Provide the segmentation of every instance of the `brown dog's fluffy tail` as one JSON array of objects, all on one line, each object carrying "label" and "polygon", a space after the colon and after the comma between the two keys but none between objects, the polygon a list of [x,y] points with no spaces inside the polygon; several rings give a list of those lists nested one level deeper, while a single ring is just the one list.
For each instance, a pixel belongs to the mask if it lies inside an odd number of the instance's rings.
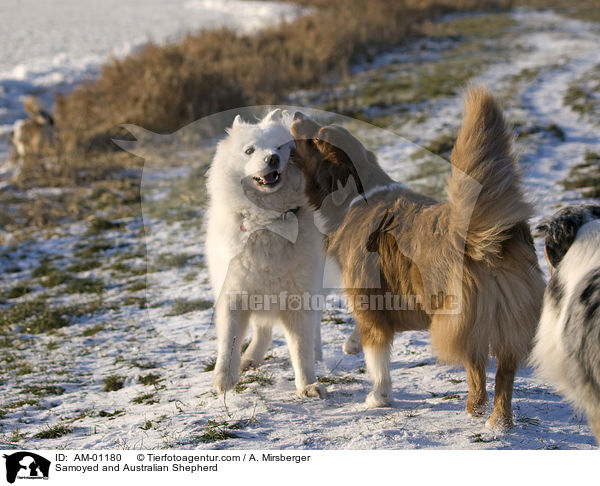
[{"label": "brown dog's fluffy tail", "polygon": [[447,191],[450,203],[451,220],[455,233],[465,240],[465,250],[467,255],[475,260],[487,260],[491,263],[501,254],[503,241],[509,237],[509,230],[518,223],[526,221],[532,214],[533,206],[525,200],[521,188],[519,171],[512,144],[513,137],[501,109],[491,94],[485,88],[470,88],[465,99],[465,115],[464,122],[451,155],[452,173],[448,181]]}]

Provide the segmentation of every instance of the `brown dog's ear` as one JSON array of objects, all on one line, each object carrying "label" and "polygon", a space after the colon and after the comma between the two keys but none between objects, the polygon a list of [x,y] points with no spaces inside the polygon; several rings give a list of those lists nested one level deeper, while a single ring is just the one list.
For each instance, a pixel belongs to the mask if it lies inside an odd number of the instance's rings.
[{"label": "brown dog's ear", "polygon": [[371,153],[367,151],[360,141],[353,136],[345,129],[336,125],[329,125],[320,129],[315,138],[315,144],[317,149],[332,169],[335,181],[340,181],[342,186],[346,186],[350,177],[353,178],[356,189],[359,194],[364,194],[362,182],[356,167],[367,168],[369,154],[374,157]]},{"label": "brown dog's ear", "polygon": [[368,161],[374,158],[373,154],[368,151],[357,138],[344,128],[336,125],[331,125],[321,128],[317,133],[315,142],[319,151],[325,155],[329,161],[346,165],[352,167],[362,166],[363,167],[368,167]]},{"label": "brown dog's ear", "polygon": [[305,172],[316,169],[315,162],[322,160],[322,155],[317,148],[314,142],[314,138],[321,127],[313,120],[300,112],[296,112],[293,119],[290,129],[291,134],[294,140],[295,146],[293,161]]},{"label": "brown dog's ear", "polygon": [[[362,184],[356,166],[369,167],[364,164],[375,159],[373,154],[367,151],[360,141],[354,137],[345,129],[339,126],[331,125],[323,127],[307,116],[300,112],[296,112],[290,130],[295,142],[297,155],[295,161],[305,173],[309,173],[314,180],[316,168],[321,167],[318,180],[313,181],[319,188],[319,197],[312,197],[313,204],[319,208],[324,196],[336,190],[339,184],[343,187],[347,186],[350,176],[353,180],[359,195],[364,193]],[[326,163],[321,166],[321,162]]]},{"label": "brown dog's ear", "polygon": [[321,126],[313,120],[299,111],[294,114],[293,121],[291,127],[291,131],[292,137],[296,140],[310,140],[314,139]]}]

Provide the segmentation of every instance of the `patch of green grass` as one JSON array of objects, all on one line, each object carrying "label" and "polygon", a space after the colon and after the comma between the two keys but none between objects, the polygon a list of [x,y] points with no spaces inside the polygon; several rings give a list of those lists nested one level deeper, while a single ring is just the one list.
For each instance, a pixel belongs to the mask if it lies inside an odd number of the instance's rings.
[{"label": "patch of green grass", "polygon": [[460,399],[460,395],[458,394],[450,394],[442,397],[442,400],[447,400]]},{"label": "patch of green grass", "polygon": [[541,72],[541,68],[539,67],[532,68],[528,67],[523,69],[518,73],[509,77],[509,84],[512,85],[516,83],[523,82],[530,82],[534,80]]},{"label": "patch of green grass", "polygon": [[69,325],[69,320],[64,317],[63,309],[58,309],[48,308],[38,315],[37,315],[24,326],[24,331],[33,334],[38,334],[43,332],[55,330]]},{"label": "patch of green grass", "polygon": [[117,391],[123,388],[125,379],[123,376],[117,375],[111,375],[103,379],[103,391],[108,392]]},{"label": "patch of green grass", "polygon": [[67,280],[67,284],[65,288],[65,293],[70,294],[93,293],[98,294],[103,293],[106,287],[103,281],[99,279],[90,277],[84,278],[80,278],[72,277]]},{"label": "patch of green grass", "polygon": [[587,150],[584,156],[584,161],[589,164],[596,163],[596,164],[600,164],[600,154]]},{"label": "patch of green grass", "polygon": [[39,298],[29,301],[21,302],[14,305],[0,314],[0,328],[16,324],[23,326],[23,331],[34,334],[67,326],[70,322],[64,316],[64,309],[60,308],[52,308],[48,303],[45,298]]},{"label": "patch of green grass", "polygon": [[578,189],[585,198],[600,198],[600,154],[591,151],[587,151],[583,162],[572,167],[567,178],[561,183],[565,189]]},{"label": "patch of green grass", "polygon": [[97,260],[90,259],[76,262],[68,266],[66,269],[69,272],[77,273],[87,271],[98,268],[102,266],[101,262]]},{"label": "patch of green grass", "polygon": [[209,372],[214,371],[216,363],[216,357],[212,357],[203,363],[203,371],[205,372]]},{"label": "patch of green grass", "polygon": [[122,273],[128,273],[131,271],[131,267],[121,262],[119,262],[109,267],[112,270]]},{"label": "patch of green grass", "polygon": [[197,255],[191,254],[177,254],[162,253],[158,257],[154,265],[160,269],[169,268],[181,268],[185,266],[193,259],[197,257]]},{"label": "patch of green grass", "polygon": [[79,251],[75,252],[75,256],[81,258],[87,259],[95,257],[97,254],[113,248],[113,245],[109,242],[105,240],[100,239],[92,242],[91,244],[82,246],[82,247]]},{"label": "patch of green grass", "polygon": [[557,13],[564,16],[581,20],[588,22],[600,22],[600,10],[598,7],[598,0],[562,0],[559,2],[555,0],[518,0],[512,4],[518,6],[525,6],[526,8],[551,9]]},{"label": "patch of green grass", "polygon": [[487,437],[485,436],[481,433],[476,433],[472,435],[471,436],[471,442],[478,443],[489,443],[498,440],[494,437]]},{"label": "patch of green grass", "polygon": [[107,230],[122,229],[124,225],[122,222],[109,221],[109,220],[97,217],[96,217],[88,224],[88,234],[95,235]]},{"label": "patch of green grass", "polygon": [[73,429],[68,427],[63,424],[58,424],[54,426],[48,426],[37,433],[33,435],[33,438],[38,439],[49,439],[58,438],[73,432]]},{"label": "patch of green grass", "polygon": [[360,381],[355,378],[350,376],[331,376],[329,377],[319,377],[317,382],[324,384],[345,384],[356,383]]},{"label": "patch of green grass", "polygon": [[429,362],[421,362],[410,366],[410,368],[415,368],[427,366],[433,364]]},{"label": "patch of green grass", "polygon": [[127,290],[133,292],[137,292],[141,290],[145,290],[147,287],[145,279],[141,279],[143,280],[138,280],[133,283],[127,287]]},{"label": "patch of green grass", "polygon": [[118,416],[125,414],[125,410],[116,410],[112,412],[107,412],[103,410],[102,410],[98,412],[98,416],[100,417],[112,419]]},{"label": "patch of green grass", "polygon": [[172,305],[170,311],[164,316],[176,316],[184,314],[191,312],[209,309],[213,307],[213,302],[203,299],[186,300],[184,299],[176,299]]},{"label": "patch of green grass", "polygon": [[15,346],[14,339],[10,337],[6,336],[0,336],[0,348],[12,348]]},{"label": "patch of green grass", "polygon": [[53,288],[64,283],[73,276],[68,272],[56,269],[52,270],[54,271],[49,271],[46,275],[41,281],[42,286],[49,288]]},{"label": "patch of green grass", "polygon": [[130,363],[131,365],[141,369],[152,369],[157,367],[155,362],[147,361],[132,360]]},{"label": "patch of green grass", "polygon": [[191,271],[187,273],[183,278],[184,281],[189,282],[194,281],[198,276],[198,272],[194,271]]},{"label": "patch of green grass", "polygon": [[542,425],[540,420],[536,418],[524,417],[518,417],[517,422],[527,425],[532,426],[538,426]]},{"label": "patch of green grass", "polygon": [[124,304],[125,305],[134,305],[138,307],[139,309],[143,309],[147,308],[147,300],[143,297],[130,296],[125,299]]},{"label": "patch of green grass", "polygon": [[447,381],[453,384],[459,384],[464,382],[464,380],[456,379],[450,379]]},{"label": "patch of green grass", "polygon": [[157,403],[159,403],[160,400],[157,398],[155,393],[150,393],[146,394],[142,394],[132,399],[132,403],[137,404],[144,404],[149,405]]},{"label": "patch of green grass", "polygon": [[208,443],[220,441],[225,440],[232,438],[239,438],[239,436],[230,430],[228,430],[228,423],[224,421],[219,422],[214,420],[208,420],[206,424],[202,433],[196,437],[198,441],[204,443]]},{"label": "patch of green grass", "polygon": [[566,135],[564,131],[560,126],[555,123],[551,123],[546,127],[546,131],[550,133],[553,136],[557,138],[562,141],[565,141],[566,137]]},{"label": "patch of green grass", "polygon": [[144,385],[148,386],[151,385],[155,385],[159,383],[162,379],[159,374],[149,373],[145,375],[139,375],[138,377],[138,381]]},{"label": "patch of green grass", "polygon": [[93,326],[84,330],[81,334],[82,337],[90,337],[95,335],[104,329],[104,325],[102,324],[97,324]]},{"label": "patch of green grass", "polygon": [[16,443],[22,440],[26,437],[25,434],[21,433],[19,430],[18,426],[15,426],[8,438],[8,441],[12,443]]},{"label": "patch of green grass", "polygon": [[597,110],[597,104],[593,96],[584,89],[584,88],[577,84],[571,84],[566,91],[563,97],[563,104],[566,106],[570,106],[572,110],[582,115],[584,114],[593,113]]},{"label": "patch of green grass", "polygon": [[121,262],[117,262],[109,268],[114,271],[125,274],[128,274],[132,276],[139,276],[144,275],[148,272],[145,266],[135,268]]},{"label": "patch of green grass", "polygon": [[475,14],[466,16],[462,16],[443,22],[438,22],[428,28],[432,29],[429,34],[437,37],[460,36],[494,38],[503,34],[505,30],[515,25],[515,21],[510,14],[504,13],[487,13],[483,14]]},{"label": "patch of green grass", "polygon": [[[167,222],[181,221],[192,222],[197,221],[201,218],[202,208],[207,199],[206,186],[204,174],[206,167],[196,168],[192,169],[186,178],[179,181],[167,195],[155,203],[147,204],[144,209],[145,213],[155,218],[163,220]],[[180,267],[186,264],[187,262],[182,263],[186,256],[179,257],[179,261],[172,260],[170,255],[165,254],[165,260],[157,262],[157,268],[171,267],[176,266]]]},{"label": "patch of green grass", "polygon": [[32,277],[36,278],[40,278],[48,275],[56,271],[56,267],[47,261],[42,261],[39,265],[32,273]]},{"label": "patch of green grass", "polygon": [[62,395],[66,390],[60,386],[52,385],[27,385],[22,389],[21,393],[26,394],[31,394],[38,397],[41,397],[53,395]]},{"label": "patch of green grass", "polygon": [[261,372],[259,373],[250,373],[242,375],[235,388],[236,393],[240,393],[247,389],[249,384],[255,383],[260,386],[271,385],[273,384],[273,380],[272,376]]},{"label": "patch of green grass", "polygon": [[69,424],[93,416],[93,410],[89,408],[81,411],[76,415],[70,418],[63,418],[64,422]]},{"label": "patch of green grass", "polygon": [[425,148],[428,151],[444,158],[449,159],[452,150],[454,146],[456,140],[456,136],[452,134],[444,134],[435,139],[428,144]]},{"label": "patch of green grass", "polygon": [[67,315],[77,317],[82,317],[87,315],[91,315],[102,311],[117,310],[120,306],[116,303],[105,303],[101,297],[101,293],[99,298],[88,302],[66,307],[63,309],[64,315]]},{"label": "patch of green grass", "polygon": [[15,367],[17,376],[23,376],[32,373],[34,370],[32,366],[29,363],[25,362],[20,362],[17,367]]},{"label": "patch of green grass", "polygon": [[39,399],[23,399],[3,405],[3,408],[8,410],[12,410],[20,408],[26,406],[37,406],[39,403]]},{"label": "patch of green grass", "polygon": [[139,426],[139,428],[143,430],[147,430],[151,429],[153,425],[151,420],[146,420],[142,426]]},{"label": "patch of green grass", "polygon": [[17,303],[8,309],[4,309],[0,315],[0,325],[5,326],[22,322],[42,312],[49,307],[45,299],[38,299]]},{"label": "patch of green grass", "polygon": [[517,131],[517,136],[519,140],[528,136],[540,133],[547,134],[552,137],[554,137],[562,141],[566,140],[566,135],[564,131],[560,126],[555,123],[552,123],[546,126],[537,125],[525,126],[515,126],[515,130]]},{"label": "patch of green grass", "polygon": [[5,297],[8,299],[13,299],[21,297],[31,292],[32,289],[27,283],[21,282],[16,285],[6,292]]}]

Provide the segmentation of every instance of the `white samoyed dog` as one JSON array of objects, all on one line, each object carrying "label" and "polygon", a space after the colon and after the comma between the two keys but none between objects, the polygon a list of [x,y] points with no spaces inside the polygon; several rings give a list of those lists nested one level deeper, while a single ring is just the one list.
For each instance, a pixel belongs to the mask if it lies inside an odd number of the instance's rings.
[{"label": "white samoyed dog", "polygon": [[[304,178],[299,168],[289,161],[295,146],[290,133],[291,115],[278,109],[271,112],[256,124],[246,122],[238,115],[222,141],[218,145],[208,176],[209,204],[207,234],[207,256],[211,281],[215,296],[218,346],[214,377],[214,388],[222,394],[236,385],[241,370],[261,363],[271,342],[271,326],[279,322],[283,327],[294,371],[297,393],[302,396],[322,397],[325,391],[317,381],[314,368],[316,359],[320,359],[320,330],[321,310],[310,308],[308,295],[322,295],[322,282],[324,255],[324,237],[315,226],[314,217],[304,193]],[[241,357],[241,345],[249,323],[252,323],[253,336],[250,344]]]}]

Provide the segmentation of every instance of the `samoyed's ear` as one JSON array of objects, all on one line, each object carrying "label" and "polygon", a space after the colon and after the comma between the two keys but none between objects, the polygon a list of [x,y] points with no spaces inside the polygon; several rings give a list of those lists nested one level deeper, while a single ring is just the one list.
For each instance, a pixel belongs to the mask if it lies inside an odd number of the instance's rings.
[{"label": "samoyed's ear", "polygon": [[234,119],[232,126],[232,128],[235,128],[243,124],[244,123],[241,117],[242,116],[238,114]]},{"label": "samoyed's ear", "polygon": [[245,123],[241,117],[241,115],[237,114],[239,115],[236,115],[230,128],[225,128],[225,133],[230,134],[232,130],[244,124]]},{"label": "samoyed's ear", "polygon": [[278,108],[277,108],[266,115],[262,121],[267,123],[279,120],[282,118],[282,110]]}]

